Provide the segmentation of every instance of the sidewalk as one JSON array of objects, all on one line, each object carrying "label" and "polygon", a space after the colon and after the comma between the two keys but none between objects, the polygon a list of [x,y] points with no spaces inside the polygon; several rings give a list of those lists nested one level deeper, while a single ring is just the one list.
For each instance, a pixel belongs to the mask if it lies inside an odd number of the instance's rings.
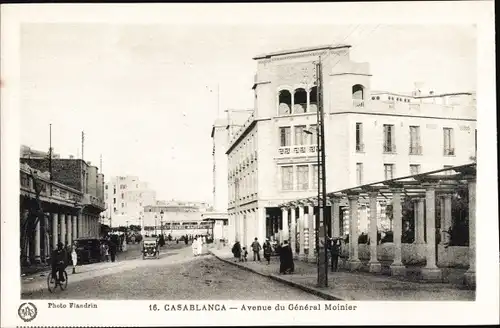
[{"label": "sidewalk", "polygon": [[272,279],[309,292],[328,300],[345,300],[396,301],[449,301],[453,300],[470,301],[475,300],[475,291],[466,289],[451,283],[422,283],[403,280],[388,276],[359,272],[342,271],[333,273],[329,272],[328,288],[316,288],[317,274],[317,268],[315,264],[295,260],[295,273],[291,275],[279,275],[279,258],[273,257],[269,266],[265,261],[259,262],[250,261],[244,262],[236,262],[229,248],[221,249],[220,250],[213,248],[209,250],[214,256],[223,261]]}]

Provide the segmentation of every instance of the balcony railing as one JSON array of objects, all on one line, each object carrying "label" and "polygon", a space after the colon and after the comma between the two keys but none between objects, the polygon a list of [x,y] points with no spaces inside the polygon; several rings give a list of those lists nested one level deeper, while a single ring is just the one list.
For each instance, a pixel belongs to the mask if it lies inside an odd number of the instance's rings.
[{"label": "balcony railing", "polygon": [[455,149],[453,148],[445,148],[444,151],[444,155],[447,156],[454,156],[455,154]]},{"label": "balcony railing", "polygon": [[383,152],[386,153],[395,153],[396,151],[396,145],[394,144],[384,144],[383,147]]},{"label": "balcony railing", "polygon": [[353,107],[356,108],[364,108],[365,106],[364,100],[362,99],[352,99]]},{"label": "balcony railing", "polygon": [[356,152],[364,152],[364,144],[362,143],[357,143],[356,146]]},{"label": "balcony railing", "polygon": [[422,146],[418,145],[419,146],[410,145],[409,150],[409,154],[412,155],[422,155]]},{"label": "balcony railing", "polygon": [[279,147],[278,150],[278,155],[286,157],[287,156],[292,156],[309,155],[316,154],[317,152],[317,145],[297,145],[293,146],[289,146]]},{"label": "balcony railing", "polygon": [[84,194],[83,197],[82,202],[86,205],[93,205],[98,207],[105,208],[104,203],[104,201],[96,197],[89,194]]}]

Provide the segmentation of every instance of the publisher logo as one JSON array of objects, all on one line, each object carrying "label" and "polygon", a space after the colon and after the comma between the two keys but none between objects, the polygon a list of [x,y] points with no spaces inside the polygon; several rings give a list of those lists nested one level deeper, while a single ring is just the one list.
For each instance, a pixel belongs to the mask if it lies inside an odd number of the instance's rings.
[{"label": "publisher logo", "polygon": [[18,310],[18,314],[21,319],[25,322],[28,322],[33,320],[37,315],[37,310],[36,306],[32,303],[30,302],[26,302],[28,303],[22,303],[19,308]]}]

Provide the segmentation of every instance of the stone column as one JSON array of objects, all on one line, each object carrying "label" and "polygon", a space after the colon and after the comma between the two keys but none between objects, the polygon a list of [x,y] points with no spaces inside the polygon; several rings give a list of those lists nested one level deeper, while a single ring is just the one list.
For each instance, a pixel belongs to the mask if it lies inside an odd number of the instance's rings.
[{"label": "stone column", "polygon": [[83,231],[83,222],[84,218],[82,212],[79,212],[78,215],[78,237],[82,237],[84,236]]},{"label": "stone column", "polygon": [[436,280],[441,281],[442,277],[442,273],[441,269],[437,267],[436,262],[436,251],[435,247],[436,243],[435,220],[435,189],[434,185],[430,184],[426,184],[426,230],[427,243],[426,244],[426,265],[421,271],[423,280]]},{"label": "stone column", "polygon": [[41,263],[41,246],[40,248],[41,242],[41,235],[40,226],[40,222],[39,220],[35,227],[35,233],[34,252],[35,262],[37,263]]},{"label": "stone column", "polygon": [[58,214],[56,213],[52,213],[52,248],[56,250],[59,239],[58,241]]},{"label": "stone column", "polygon": [[340,217],[340,206],[339,201],[336,197],[331,200],[331,227],[332,237],[337,237],[337,238],[341,236]]},{"label": "stone column", "polygon": [[298,257],[301,261],[305,259],[305,221],[306,219],[304,211],[304,206],[299,206],[299,218],[298,222],[299,228],[299,252]]},{"label": "stone column", "polygon": [[381,265],[377,257],[377,243],[378,245],[377,236],[378,231],[377,226],[377,200],[378,192],[374,191],[369,193],[370,218],[369,228],[370,252],[369,271],[375,273],[381,272]]},{"label": "stone column", "polygon": [[444,233],[445,227],[445,204],[444,197],[440,196],[442,197],[439,197],[440,201],[440,240],[439,244],[443,245],[445,241],[445,231]]},{"label": "stone column", "polygon": [[308,222],[308,242],[309,250],[307,258],[308,263],[309,262],[316,262],[315,249],[315,223],[314,206],[308,206],[308,214],[307,218]]},{"label": "stone column", "polygon": [[61,228],[61,232],[60,241],[61,242],[65,245],[66,245],[67,241],[66,235],[67,237],[66,222],[66,216],[64,213],[60,213],[59,216]]},{"label": "stone column", "polygon": [[441,228],[443,231],[442,244],[449,244],[451,240],[451,236],[449,233],[450,229],[452,226],[452,193],[447,193],[449,194],[445,194],[443,198],[444,202],[444,224]]},{"label": "stone column", "polygon": [[266,237],[266,211],[265,207],[258,207],[256,211],[257,219],[259,223],[259,227],[258,234],[260,240],[265,241]]},{"label": "stone column", "polygon": [[74,215],[72,217],[72,227],[73,231],[72,234],[73,240],[76,240],[78,238],[77,229],[77,217],[78,216]]},{"label": "stone column", "polygon": [[422,198],[418,198],[416,199],[415,200],[414,210],[415,226],[415,243],[418,244],[423,244],[425,243],[424,234],[425,224],[424,226],[425,221],[424,210],[424,199]]},{"label": "stone column", "polygon": [[350,232],[349,235],[349,267],[352,272],[359,269],[361,265],[359,258],[358,251],[358,201],[359,195],[348,195],[349,203],[349,220],[350,218],[349,227]]},{"label": "stone column", "polygon": [[247,222],[248,220],[246,211],[244,211],[242,212],[243,226],[243,234],[242,232],[244,242],[244,246],[248,247],[247,248],[247,251],[250,244],[247,242],[249,241],[248,228]]},{"label": "stone column", "polygon": [[464,279],[467,286],[474,287],[476,286],[476,240],[475,235],[476,231],[475,227],[476,219],[476,180],[472,180],[468,182],[469,204],[469,267],[464,275]]},{"label": "stone column", "polygon": [[72,245],[73,239],[73,234],[72,216],[70,215],[68,215],[66,216],[67,220],[67,243],[68,245]]},{"label": "stone column", "polygon": [[396,276],[404,276],[406,273],[406,268],[402,262],[402,244],[401,240],[402,236],[402,216],[401,193],[401,188],[392,188],[393,198],[393,234],[394,254],[394,258],[393,262],[390,267],[391,275]]},{"label": "stone column", "polygon": [[294,259],[296,256],[296,208],[292,207],[290,210],[290,245]]},{"label": "stone column", "polygon": [[287,240],[288,241],[290,240],[289,231],[289,225],[288,223],[290,210],[287,208],[285,209],[283,209],[282,214],[283,212],[282,221],[282,232],[283,238],[282,236],[283,241]]}]

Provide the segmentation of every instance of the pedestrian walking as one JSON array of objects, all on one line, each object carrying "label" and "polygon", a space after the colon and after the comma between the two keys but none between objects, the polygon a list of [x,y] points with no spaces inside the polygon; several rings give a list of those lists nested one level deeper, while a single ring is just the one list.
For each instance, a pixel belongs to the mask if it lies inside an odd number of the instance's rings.
[{"label": "pedestrian walking", "polygon": [[338,271],[338,261],[340,253],[340,241],[337,239],[333,239],[331,242],[331,248],[330,246],[331,254],[331,272],[335,272]]},{"label": "pedestrian walking", "polygon": [[270,264],[270,260],[272,252],[272,246],[269,240],[270,239],[266,239],[266,241],[263,246],[263,249],[264,257],[267,261],[267,264]]},{"label": "pedestrian walking", "polygon": [[198,249],[197,242],[198,242],[196,238],[195,238],[191,246],[192,246],[192,250],[193,256],[197,256],[198,254]]},{"label": "pedestrian walking", "polygon": [[109,253],[110,253],[111,262],[115,262],[116,255],[117,249],[117,244],[112,241],[110,241]]},{"label": "pedestrian walking", "polygon": [[233,256],[238,260],[236,261],[241,261],[241,255],[242,251],[241,246],[239,241],[236,241],[232,248],[232,250]]},{"label": "pedestrian walking", "polygon": [[251,245],[253,252],[253,259],[255,262],[257,258],[258,261],[261,261],[260,256],[260,251],[262,247],[261,246],[259,242],[257,236],[254,241]]},{"label": "pedestrian walking", "polygon": [[199,237],[197,240],[197,246],[196,244],[197,253],[198,255],[202,255],[203,251],[203,242],[202,237]]},{"label": "pedestrian walking", "polygon": [[74,274],[76,273],[77,259],[77,255],[76,250],[77,246],[75,241],[72,246],[71,256],[73,268],[72,269],[72,273]]},{"label": "pedestrian walking", "polygon": [[247,262],[248,250],[247,252],[246,247],[243,247],[242,252],[242,256],[241,261],[243,262]]},{"label": "pedestrian walking", "polygon": [[109,262],[110,260],[110,252],[108,243],[104,244],[104,255],[106,262]]},{"label": "pedestrian walking", "polygon": [[280,274],[294,273],[294,264],[292,251],[289,245],[288,246],[288,241],[285,240],[280,250]]}]

